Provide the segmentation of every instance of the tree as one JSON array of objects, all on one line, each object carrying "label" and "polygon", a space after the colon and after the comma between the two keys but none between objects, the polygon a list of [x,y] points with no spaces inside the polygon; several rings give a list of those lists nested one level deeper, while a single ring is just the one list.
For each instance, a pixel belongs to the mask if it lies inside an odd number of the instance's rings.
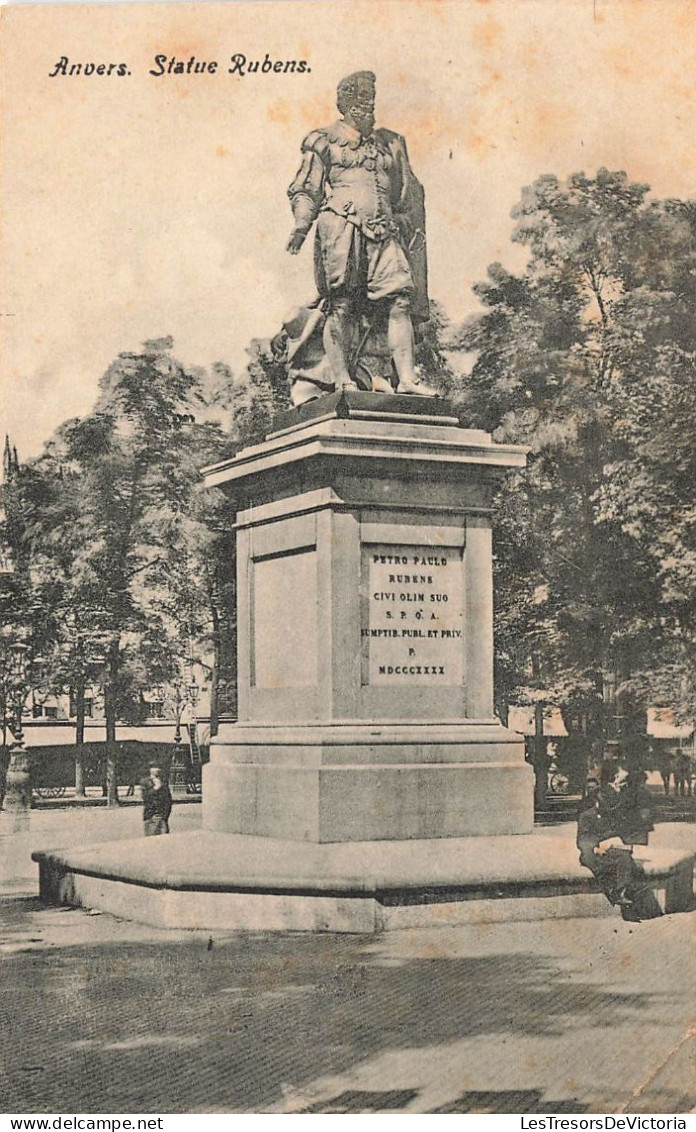
[{"label": "tree", "polygon": [[[615,681],[620,702],[604,712],[629,718],[659,695],[683,706],[692,695],[693,651],[694,515],[687,486],[694,469],[693,404],[693,372],[696,319],[694,303],[694,207],[688,203],[649,201],[647,186],[630,182],[625,174],[601,170],[593,180],[580,173],[565,181],[543,176],[523,192],[512,237],[530,251],[527,269],[517,276],[494,263],[487,282],[475,288],[486,310],[464,327],[457,345],[478,354],[465,392],[467,416],[474,425],[494,430],[497,439],[530,445],[528,471],[509,480],[498,497],[497,540],[498,669],[505,696],[541,697],[596,714],[604,707],[608,685]],[[535,656],[539,677],[531,674]]]},{"label": "tree", "polygon": [[41,662],[32,673],[34,686],[41,686],[43,691],[61,694],[68,688],[73,693],[76,707],[76,731],[75,786],[77,796],[85,795],[83,752],[85,720],[85,694],[88,687],[103,685],[107,637],[100,622],[100,608],[94,605],[94,592],[84,586],[72,570],[80,554],[84,532],[82,524],[82,485],[77,465],[68,463],[61,430],[47,443],[41,456],[24,467],[21,485],[21,507],[23,540],[36,603],[42,612],[42,637]]},{"label": "tree", "polygon": [[279,413],[289,408],[289,381],[284,363],[274,354],[270,339],[253,339],[246,350],[249,360],[239,381],[233,382],[232,375],[229,371],[229,405],[232,411],[232,436],[237,447],[241,447],[260,442],[270,430],[273,421]]},{"label": "tree", "polygon": [[0,509],[0,709],[2,713],[2,731],[0,747],[0,801],[4,800],[8,768],[14,763],[16,801],[23,807],[30,804],[31,787],[28,758],[23,753],[22,717],[29,688],[29,682],[33,661],[45,637],[45,612],[38,601],[30,570],[30,562],[24,535],[22,501],[22,484],[24,473],[18,462],[16,449],[12,450],[6,437],[3,466],[4,478],[1,490]]},{"label": "tree", "polygon": [[188,656],[192,640],[201,634],[201,609],[209,601],[198,570],[204,526],[192,503],[199,485],[199,467],[220,455],[225,440],[221,430],[212,424],[197,425],[194,413],[201,402],[200,373],[185,368],[171,356],[171,339],[146,342],[139,353],[122,353],[101,378],[99,399],[91,415],[63,424],[34,466],[27,537],[34,553],[34,567],[47,591],[52,591],[53,637],[70,683],[79,690],[87,676],[86,662],[89,657],[102,668],[107,744],[107,793],[109,804],[116,804],[116,719],[138,717],[142,687],[177,681],[181,659]]}]

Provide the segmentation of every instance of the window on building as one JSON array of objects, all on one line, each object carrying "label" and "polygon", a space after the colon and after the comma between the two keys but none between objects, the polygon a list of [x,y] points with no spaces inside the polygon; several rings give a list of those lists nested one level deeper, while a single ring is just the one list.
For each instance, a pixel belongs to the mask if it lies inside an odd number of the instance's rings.
[{"label": "window on building", "polygon": [[[87,718],[93,718],[93,699],[90,697],[84,697],[84,716]],[[69,712],[71,719],[77,716],[77,699],[74,693],[71,690],[70,697],[70,703]]]},{"label": "window on building", "polygon": [[149,718],[160,719],[164,717],[164,704],[160,701],[152,701],[147,704],[147,714]]},{"label": "window on building", "polygon": [[58,710],[57,706],[44,706],[44,717],[48,719],[58,719]]}]

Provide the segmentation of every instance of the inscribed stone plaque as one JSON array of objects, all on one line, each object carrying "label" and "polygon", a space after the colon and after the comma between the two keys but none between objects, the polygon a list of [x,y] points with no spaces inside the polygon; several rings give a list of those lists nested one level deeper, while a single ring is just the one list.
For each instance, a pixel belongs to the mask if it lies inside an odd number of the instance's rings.
[{"label": "inscribed stone plaque", "polygon": [[453,686],[463,684],[463,549],[459,547],[440,547],[435,550],[429,546],[372,544],[363,546],[363,588],[361,608],[362,684],[395,686],[410,685]]},{"label": "inscribed stone plaque", "polygon": [[281,689],[312,686],[317,684],[317,583],[316,552],[313,550],[259,560],[254,563],[252,636],[253,682],[256,687]]}]

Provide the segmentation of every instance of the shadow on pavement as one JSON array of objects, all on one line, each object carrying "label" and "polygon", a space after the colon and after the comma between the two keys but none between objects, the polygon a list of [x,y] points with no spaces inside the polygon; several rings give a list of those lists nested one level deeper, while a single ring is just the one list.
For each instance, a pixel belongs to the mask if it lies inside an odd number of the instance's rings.
[{"label": "shadow on pavement", "polygon": [[[586,1112],[586,1106],[575,1100],[544,1100],[540,1090],[502,1090],[496,1091],[465,1092],[450,1104],[430,1110],[431,1114],[532,1114],[548,1113],[553,1114]],[[309,1114],[351,1113],[360,1114],[386,1112],[400,1110],[418,1096],[417,1091],[397,1090],[379,1092],[350,1090],[322,1103],[309,1106],[298,1111]]]},{"label": "shadow on pavement", "polygon": [[[607,1027],[640,1022],[648,1003],[661,999],[659,993],[615,993],[597,984],[571,979],[554,959],[525,952],[471,956],[408,957],[391,966],[375,957],[373,937],[290,934],[229,934],[209,940],[207,934],[171,934],[101,916],[96,924],[84,911],[50,908],[33,900],[0,903],[0,937],[5,975],[0,988],[5,1067],[4,1108],[11,1112],[250,1112],[281,1103],[284,1082],[301,1083],[346,1071],[379,1054],[426,1047],[436,1059],[438,1046],[483,1035],[554,1036],[582,1025]],[[546,1101],[534,1091],[465,1094],[442,1112],[560,1111],[564,1101]],[[308,1111],[393,1111],[407,1103],[410,1090],[394,1090],[387,1081],[385,1093],[340,1092],[332,1103],[339,1108],[304,1108]]]}]

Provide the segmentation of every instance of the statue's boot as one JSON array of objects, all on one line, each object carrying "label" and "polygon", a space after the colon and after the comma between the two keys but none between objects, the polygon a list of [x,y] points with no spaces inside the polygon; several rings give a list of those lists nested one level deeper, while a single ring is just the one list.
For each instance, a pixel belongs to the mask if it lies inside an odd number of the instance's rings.
[{"label": "statue's boot", "polygon": [[335,384],[336,391],[340,392],[349,391],[359,391],[359,387],[353,379],[349,371],[348,365],[346,344],[348,340],[351,315],[351,308],[349,300],[341,299],[336,301],[325,322],[323,334],[323,342],[326,355]]},{"label": "statue's boot", "polygon": [[372,376],[372,391],[377,393],[386,394],[393,394],[395,391],[390,381],[386,378],[380,375]]},{"label": "statue's boot", "polygon": [[413,329],[409,311],[409,299],[407,295],[398,294],[393,301],[389,313],[387,333],[387,339],[393,362],[398,378],[396,393],[429,397],[437,397],[439,393],[420,380],[414,366],[414,348]]},{"label": "statue's boot", "polygon": [[415,395],[425,397],[439,397],[439,393],[434,389],[416,377],[415,379],[409,378],[404,378],[400,379],[396,389],[397,394]]},{"label": "statue's boot", "polygon": [[317,385],[312,382],[302,379],[298,379],[293,382],[290,392],[290,399],[293,406],[298,407],[319,398],[325,390],[321,390]]}]

